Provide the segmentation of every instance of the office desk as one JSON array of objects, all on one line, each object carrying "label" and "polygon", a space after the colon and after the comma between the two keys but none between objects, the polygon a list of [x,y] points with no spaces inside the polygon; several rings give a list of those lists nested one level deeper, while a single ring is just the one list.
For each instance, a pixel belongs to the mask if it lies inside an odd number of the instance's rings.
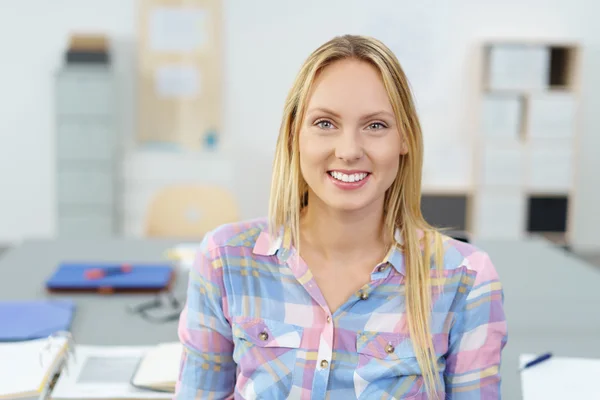
[{"label": "office desk", "polygon": [[[74,316],[72,327],[73,336],[77,343],[95,345],[105,344],[112,345],[142,345],[177,340],[177,321],[160,324],[148,322],[136,315],[130,315],[126,307],[153,299],[154,294],[115,294],[111,295],[91,294],[48,294],[44,287],[44,283],[61,261],[156,262],[165,261],[164,252],[177,243],[173,241],[149,240],[114,240],[82,241],[29,241],[6,252],[0,260],[0,300],[13,300],[37,298],[69,298],[75,300],[77,307]],[[178,300],[184,300],[187,278],[183,273],[177,275],[173,291]]]},{"label": "office desk", "polygon": [[476,245],[488,252],[497,270],[504,287],[506,313],[509,333],[508,344],[504,351],[501,371],[503,380],[502,390],[503,399],[518,400],[522,398],[520,390],[520,375],[518,371],[518,356],[523,353],[540,353],[550,351],[559,356],[570,356],[600,358],[600,269],[585,262],[543,240],[523,241],[477,241]]},{"label": "office desk", "polygon": [[[553,351],[556,355],[592,357],[600,357],[600,271],[542,240],[520,241],[477,241],[477,245],[489,253],[503,282],[505,293],[505,307],[509,328],[509,341],[504,353],[502,369],[504,399],[515,400],[521,399],[517,357],[522,353]],[[126,307],[152,298],[152,295],[47,295],[42,284],[61,260],[97,260],[121,262],[153,262],[164,260],[164,252],[178,242],[172,241],[122,239],[101,241],[30,241],[6,253],[0,261],[0,299],[25,299],[47,297],[70,297],[76,300],[77,308],[72,329],[76,341],[87,344],[154,344],[161,341],[177,340],[177,321],[159,325],[147,322],[139,317],[127,314]],[[184,298],[186,277],[180,275],[174,291],[180,300]]]}]

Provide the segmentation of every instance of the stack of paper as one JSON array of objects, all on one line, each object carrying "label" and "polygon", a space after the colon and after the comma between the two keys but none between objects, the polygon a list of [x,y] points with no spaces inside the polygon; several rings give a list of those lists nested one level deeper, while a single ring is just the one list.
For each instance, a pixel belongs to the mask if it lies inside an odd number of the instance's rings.
[{"label": "stack of paper", "polygon": [[[572,358],[553,358],[524,370],[521,374],[523,400],[586,399],[600,399],[600,386],[598,382],[600,375],[600,360],[594,359]],[[521,366],[534,359],[536,355],[526,354],[519,357]]]}]

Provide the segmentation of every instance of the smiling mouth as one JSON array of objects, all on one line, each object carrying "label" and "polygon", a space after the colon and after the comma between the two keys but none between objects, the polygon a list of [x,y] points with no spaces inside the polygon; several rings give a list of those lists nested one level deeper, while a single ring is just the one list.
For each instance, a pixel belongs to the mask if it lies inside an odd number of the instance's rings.
[{"label": "smiling mouth", "polygon": [[328,171],[328,174],[333,178],[338,181],[348,183],[359,182],[363,180],[368,176],[371,174],[369,173],[364,172],[351,174],[346,174],[336,171]]}]

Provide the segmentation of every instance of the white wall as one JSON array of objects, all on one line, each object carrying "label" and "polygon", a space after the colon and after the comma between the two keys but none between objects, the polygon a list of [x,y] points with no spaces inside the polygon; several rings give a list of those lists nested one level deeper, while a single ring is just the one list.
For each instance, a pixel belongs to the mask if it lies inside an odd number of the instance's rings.
[{"label": "white wall", "polygon": [[[600,14],[600,5],[594,0],[457,0],[439,1],[377,0],[302,1],[303,8],[288,8],[289,3],[276,0],[227,0],[225,10],[225,137],[236,158],[235,190],[244,200],[242,210],[244,218],[266,214],[271,160],[285,95],[301,63],[311,50],[334,35],[345,33],[365,33],[379,36],[397,52],[413,82],[422,114],[429,152],[450,143],[466,143],[472,132],[470,113],[476,98],[476,48],[482,39],[507,37],[581,40],[584,47],[584,75],[582,133],[579,168],[577,205],[574,222],[576,247],[583,249],[600,248],[600,242],[594,228],[600,225],[600,214],[594,213],[600,201],[600,184],[595,175],[600,171],[600,160],[592,152],[600,146],[600,116],[593,113],[600,105],[600,73],[594,66],[600,65],[600,28],[591,16]],[[135,48],[136,2],[128,0],[0,0],[0,48],[3,52],[0,72],[0,242],[53,235],[54,229],[53,122],[52,73],[59,65],[70,30],[96,30],[108,33],[115,41],[116,65],[122,84],[123,137],[125,143],[131,144],[134,126]]]}]

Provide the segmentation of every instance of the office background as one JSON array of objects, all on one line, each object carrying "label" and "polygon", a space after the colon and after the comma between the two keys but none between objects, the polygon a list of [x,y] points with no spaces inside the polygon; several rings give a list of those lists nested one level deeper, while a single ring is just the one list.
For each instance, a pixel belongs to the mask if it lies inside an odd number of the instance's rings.
[{"label": "office background", "polygon": [[[289,2],[273,0],[0,0],[0,275],[0,300],[5,304],[15,300],[55,299],[65,295],[47,292],[47,280],[64,262],[171,264],[170,254],[194,254],[181,244],[198,241],[201,234],[189,236],[189,229],[226,220],[266,216],[272,161],[285,97],[301,64],[312,50],[334,36],[347,33],[365,34],[380,38],[398,55],[413,88],[425,134],[424,211],[434,224],[462,229],[491,256],[502,280],[510,335],[502,365],[504,398],[530,400],[550,383],[582,386],[581,369],[551,362],[522,379],[517,367],[523,354],[552,351],[558,356],[600,359],[600,320],[598,314],[600,271],[582,257],[600,266],[600,212],[600,156],[600,27],[597,22],[600,6],[596,0],[370,0],[342,0]],[[135,346],[177,341],[175,315],[169,310],[168,322],[155,324],[128,312],[130,306],[155,301],[155,295],[82,293],[69,296],[77,306],[71,330],[81,345]],[[109,63],[80,61],[90,55],[69,53],[76,42],[90,44],[90,33],[107,39]],[[155,55],[150,47],[195,45],[189,33],[200,26],[204,50],[191,56]],[[164,13],[152,23],[148,17],[152,8],[198,4],[209,14]],[[188,264],[182,258],[174,267],[178,279],[171,295],[184,299]],[[179,192],[177,198],[161,197],[165,189],[179,184],[225,190]],[[201,210],[188,209],[187,199],[195,199]],[[103,315],[104,326],[97,325],[97,315]]]},{"label": "office background", "polygon": [[[222,95],[220,99],[222,122],[218,145],[211,151],[169,151],[146,146],[138,140],[139,84],[138,80],[140,3],[132,1],[3,1],[0,16],[2,56],[0,134],[0,181],[3,187],[0,202],[0,243],[11,245],[25,239],[54,237],[57,233],[56,112],[56,75],[63,64],[70,33],[103,33],[109,38],[114,79],[116,83],[116,113],[121,171],[117,178],[118,235],[143,236],[143,221],[149,199],[161,184],[183,181],[216,183],[232,190],[239,201],[241,219],[266,215],[271,162],[284,98],[298,68],[310,51],[334,35],[345,33],[366,33],[380,38],[396,51],[412,82],[420,109],[426,136],[425,187],[429,178],[435,188],[448,177],[470,173],[475,167],[468,158],[474,150],[473,139],[477,133],[477,111],[480,106],[481,47],[487,42],[508,40],[575,43],[581,49],[577,74],[581,85],[577,94],[578,123],[576,156],[572,158],[574,172],[570,244],[575,250],[588,253],[600,250],[596,229],[600,221],[595,205],[600,204],[600,186],[597,176],[600,160],[595,153],[600,143],[600,119],[595,111],[600,105],[600,75],[594,66],[600,65],[600,33],[593,17],[600,6],[592,0],[564,1],[490,1],[458,0],[442,2],[425,1],[415,5],[405,1],[360,1],[303,2],[301,6],[274,1],[222,1]],[[458,173],[438,176],[428,168],[438,156],[463,161],[446,163]]]}]

